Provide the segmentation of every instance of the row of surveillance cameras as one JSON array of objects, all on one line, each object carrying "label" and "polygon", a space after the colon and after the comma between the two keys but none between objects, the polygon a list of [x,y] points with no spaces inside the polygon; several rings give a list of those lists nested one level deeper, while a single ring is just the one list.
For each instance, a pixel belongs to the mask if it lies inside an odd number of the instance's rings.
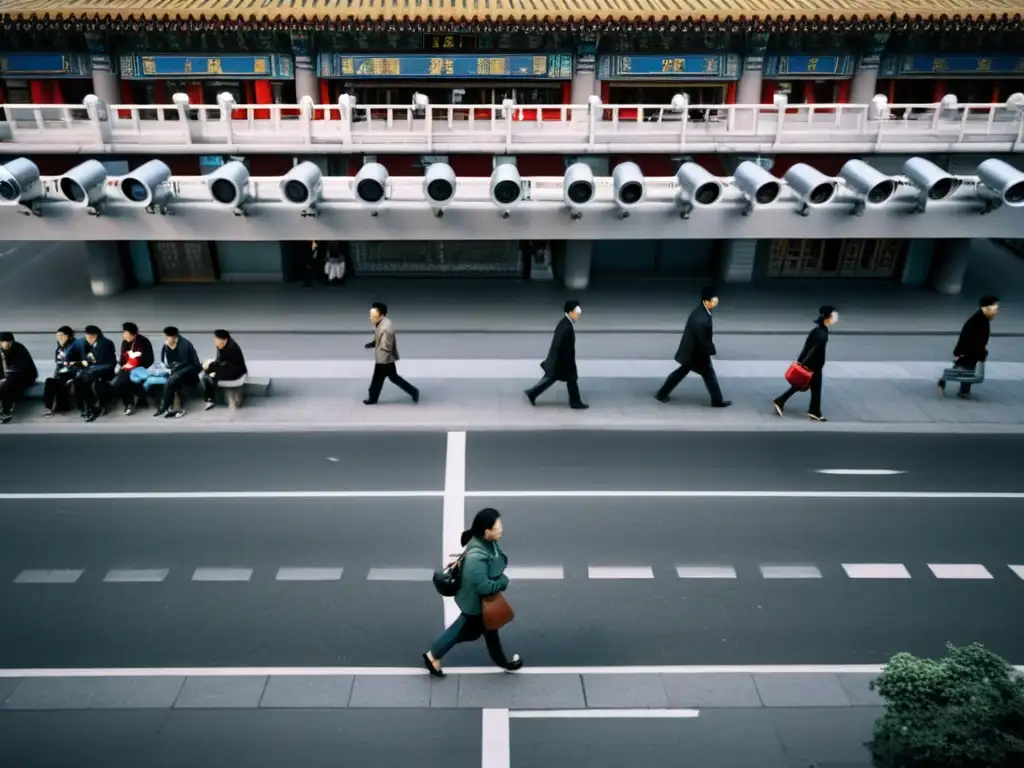
[{"label": "row of surveillance cameras", "polygon": [[[889,177],[860,159],[849,160],[834,179],[803,163],[794,164],[784,175],[785,184],[797,194],[801,215],[831,202],[838,192],[840,183],[855,196],[853,212],[859,215],[866,207],[883,205],[891,199],[900,183],[913,186],[919,193],[916,211],[924,211],[928,202],[943,200],[955,193],[963,182],[927,160],[917,157],[907,160],[902,169],[905,181]],[[1001,205],[1024,207],[1024,173],[999,159],[989,159],[977,166],[977,194],[985,203],[985,213]],[[171,169],[160,160],[151,160],[120,180],[121,191],[127,201],[151,212],[167,213]],[[66,199],[98,216],[107,193],[107,169],[97,160],[86,160],[58,179],[59,190]],[[726,184],[696,163],[684,162],[676,173],[677,199],[681,218],[688,218],[694,207],[708,207],[720,201]],[[0,167],[0,201],[20,204],[35,214],[44,191],[38,167],[29,160],[20,157]],[[229,161],[204,178],[212,199],[242,217],[251,195],[249,171],[241,161]],[[301,210],[301,216],[314,216],[324,188],[321,169],[308,161],[297,164],[279,182],[281,200]],[[745,215],[756,207],[775,203],[782,191],[782,181],[753,161],[744,161],[738,165],[731,183],[741,191],[746,201]],[[636,162],[623,162],[612,169],[612,197],[623,218],[646,197],[645,177]],[[576,221],[597,195],[593,170],[584,162],[570,164],[563,178],[563,201]],[[490,180],[490,197],[505,219],[527,196],[527,188],[515,165],[503,164],[496,166]],[[364,164],[351,183],[354,196],[377,216],[377,208],[390,197],[390,175],[384,165],[375,162]],[[453,169],[446,163],[431,163],[423,178],[423,195],[439,217],[456,196],[457,178]]]}]

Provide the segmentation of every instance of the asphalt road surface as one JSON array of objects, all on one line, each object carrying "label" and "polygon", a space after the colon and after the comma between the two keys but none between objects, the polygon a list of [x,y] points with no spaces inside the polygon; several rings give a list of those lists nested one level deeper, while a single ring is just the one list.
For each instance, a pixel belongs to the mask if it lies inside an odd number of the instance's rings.
[{"label": "asphalt road surface", "polygon": [[[490,503],[503,510],[513,583],[508,593],[519,618],[504,634],[506,645],[533,665],[802,664],[880,663],[898,650],[937,655],[946,642],[982,641],[1014,663],[1024,662],[1024,549],[1019,465],[1022,438],[1010,436],[920,436],[819,434],[582,434],[577,433],[469,434],[465,467],[467,515]],[[443,626],[442,604],[428,580],[442,553],[446,435],[263,434],[259,435],[20,436],[4,441],[4,486],[0,491],[0,612],[11,619],[0,636],[0,668],[174,666],[412,666]],[[454,650],[448,665],[487,664],[480,646]],[[820,475],[822,469],[894,471],[895,475]],[[688,492],[691,496],[643,497],[643,491]],[[967,493],[967,498],[933,498],[935,492]],[[888,493],[883,499],[857,496],[866,491]],[[982,492],[1004,493],[1004,498],[976,498]],[[795,491],[818,497],[786,498]]]}]

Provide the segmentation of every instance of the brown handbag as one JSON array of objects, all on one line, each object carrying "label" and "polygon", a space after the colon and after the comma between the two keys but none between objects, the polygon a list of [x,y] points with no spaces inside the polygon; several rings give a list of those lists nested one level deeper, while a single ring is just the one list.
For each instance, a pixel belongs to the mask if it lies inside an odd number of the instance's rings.
[{"label": "brown handbag", "polygon": [[515,617],[514,610],[501,592],[482,598],[482,617],[483,625],[486,630],[498,630],[512,621]]}]

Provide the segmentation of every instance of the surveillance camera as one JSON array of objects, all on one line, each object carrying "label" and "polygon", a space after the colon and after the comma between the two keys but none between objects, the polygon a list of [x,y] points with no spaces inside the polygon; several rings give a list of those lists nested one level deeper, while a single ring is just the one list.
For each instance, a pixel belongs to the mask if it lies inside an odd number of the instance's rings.
[{"label": "surveillance camera", "polygon": [[759,165],[751,161],[743,161],[737,168],[734,175],[734,182],[748,200],[743,215],[749,215],[755,205],[768,205],[775,202],[781,193],[781,186],[778,179]]},{"label": "surveillance camera", "polygon": [[367,205],[378,205],[386,199],[389,174],[387,170],[382,164],[374,162],[363,165],[354,179],[353,186],[357,199]]},{"label": "surveillance camera", "polygon": [[145,207],[147,210],[158,204],[157,199],[161,192],[166,192],[165,184],[170,180],[172,173],[170,169],[164,162],[155,159],[145,163],[141,166],[121,179],[120,186],[123,195],[131,204]]},{"label": "surveillance camera", "polygon": [[25,205],[43,197],[44,191],[38,167],[31,161],[25,158],[16,158],[0,167],[0,198],[4,203],[21,204]]},{"label": "surveillance camera", "polygon": [[282,200],[289,206],[307,209],[315,205],[320,199],[322,191],[322,173],[320,169],[314,162],[305,161],[295,166],[284,175],[279,184]]},{"label": "surveillance camera", "polygon": [[1016,168],[1001,160],[993,158],[984,161],[976,168],[979,181],[977,192],[986,202],[985,214],[1001,204],[1010,207],[1024,207],[1024,174]]},{"label": "surveillance camera", "polygon": [[[563,199],[566,205],[575,213],[593,201],[596,191],[593,171],[585,162],[575,162],[566,171],[563,178]],[[580,217],[574,215],[574,220]]]},{"label": "surveillance camera", "polygon": [[806,163],[796,163],[785,173],[784,178],[789,187],[797,193],[800,203],[799,212],[803,215],[808,215],[810,208],[825,205],[834,197],[837,190],[836,181],[826,176],[816,169]]},{"label": "surveillance camera", "polygon": [[853,190],[858,198],[854,208],[855,215],[861,215],[866,205],[882,205],[892,197],[896,189],[895,181],[860,159],[852,159],[845,163],[838,175],[847,187]]},{"label": "surveillance camera", "polygon": [[919,157],[913,157],[906,161],[903,167],[903,173],[911,184],[918,189],[920,193],[916,212],[923,212],[928,202],[946,199],[955,193],[961,184],[961,180],[949,174],[930,161]]},{"label": "surveillance camera", "polygon": [[457,188],[457,178],[453,169],[446,163],[433,163],[426,170],[423,181],[423,195],[439,215],[442,209],[453,201]]},{"label": "surveillance camera", "polygon": [[225,206],[230,206],[236,210],[235,215],[245,215],[239,212],[248,201],[250,194],[250,179],[248,170],[242,162],[236,160],[224,164],[206,177],[206,181],[214,201]]},{"label": "surveillance camera", "polygon": [[71,169],[59,179],[58,187],[65,198],[75,205],[88,208],[93,207],[105,200],[107,172],[103,164],[97,160],[88,160]]},{"label": "surveillance camera", "polygon": [[[518,204],[522,199],[524,192],[524,186],[516,165],[500,164],[493,170],[490,181],[490,197],[494,204],[509,209]],[[502,218],[508,218],[509,210],[505,210]]]},{"label": "surveillance camera", "polygon": [[693,206],[710,206],[717,202],[723,194],[723,187],[722,182],[697,163],[691,162],[683,162],[676,174],[676,181],[679,188],[678,193],[678,202],[680,206],[680,218],[688,218]]},{"label": "surveillance camera", "polygon": [[624,162],[619,164],[614,168],[612,176],[613,194],[615,202],[621,212],[625,214],[622,218],[627,218],[629,208],[638,204],[644,199],[646,191],[643,173],[637,164],[633,162]]}]

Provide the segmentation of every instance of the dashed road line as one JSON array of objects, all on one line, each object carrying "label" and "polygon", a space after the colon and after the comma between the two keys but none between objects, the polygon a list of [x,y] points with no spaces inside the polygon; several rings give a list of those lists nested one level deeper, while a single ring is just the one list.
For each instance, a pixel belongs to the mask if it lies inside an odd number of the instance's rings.
[{"label": "dashed road line", "polygon": [[850,579],[910,579],[911,575],[904,565],[897,563],[867,563],[863,564],[841,564],[847,575]]},{"label": "dashed road line", "polygon": [[564,579],[564,570],[562,566],[508,566],[505,572],[509,579],[514,580],[518,579],[525,580],[560,580]]},{"label": "dashed road line", "polygon": [[207,567],[203,568],[196,568],[192,577],[192,581],[203,582],[249,582],[252,576],[253,569],[245,568],[214,568]]},{"label": "dashed road line", "polygon": [[368,573],[366,579],[369,581],[410,581],[417,582],[430,581],[433,576],[433,570],[425,568],[371,568]]},{"label": "dashed road line", "polygon": [[588,571],[588,578],[595,580],[631,580],[654,579],[653,569],[648,566],[589,566]]},{"label": "dashed road line", "polygon": [[821,469],[815,471],[819,474],[838,476],[893,476],[907,473],[901,470],[883,469]]},{"label": "dashed road line", "polygon": [[714,565],[698,566],[695,565],[691,566],[676,566],[677,576],[682,579],[737,579],[736,569],[731,566],[719,565]]},{"label": "dashed road line", "polygon": [[295,582],[326,581],[339,581],[342,577],[344,568],[283,567],[279,569],[276,575],[276,581]]},{"label": "dashed road line", "polygon": [[103,580],[105,583],[159,583],[164,581],[169,575],[169,569],[113,569],[108,571]]},{"label": "dashed road line", "polygon": [[1009,568],[1020,578],[1024,581],[1024,565],[1010,565]]},{"label": "dashed road line", "polygon": [[49,570],[24,570],[14,579],[14,583],[19,584],[75,584],[85,571],[80,569],[51,569]]},{"label": "dashed road line", "polygon": [[994,579],[993,575],[981,564],[928,564],[929,569],[933,572],[934,576],[939,579],[964,580],[977,580]]},{"label": "dashed road line", "polygon": [[760,570],[765,579],[821,579],[822,575],[820,571],[816,566],[810,565],[763,565]]}]

